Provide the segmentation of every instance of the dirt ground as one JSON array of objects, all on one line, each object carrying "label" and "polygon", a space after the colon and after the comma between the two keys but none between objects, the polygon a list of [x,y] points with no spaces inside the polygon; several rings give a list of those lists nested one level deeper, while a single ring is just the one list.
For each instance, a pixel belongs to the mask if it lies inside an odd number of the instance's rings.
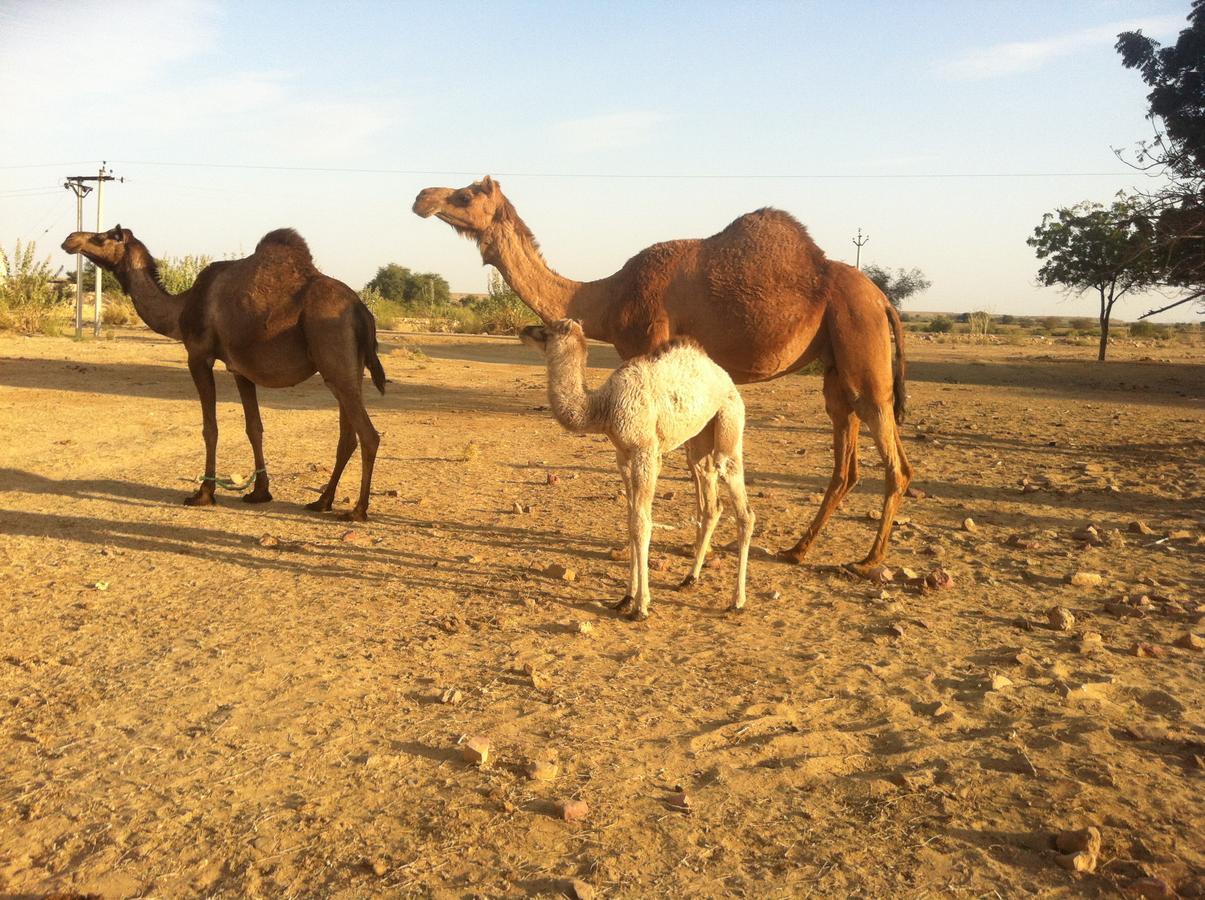
[{"label": "dirt ground", "polygon": [[[633,625],[604,606],[623,595],[627,564],[609,555],[625,541],[618,477],[606,439],[563,434],[546,411],[541,361],[513,339],[381,335],[389,393],[367,401],[382,436],[370,523],[352,526],[306,510],[333,462],[338,414],[322,382],[261,392],[274,503],[249,507],[230,494],[209,510],[181,506],[203,462],[199,409],[179,346],[136,329],[96,342],[0,335],[0,894],[72,892],[122,896],[562,896],[576,878],[599,896],[1098,896],[1141,886],[1201,897],[1205,874],[1205,653],[1177,644],[1201,633],[1205,598],[1205,366],[1200,345],[1121,346],[1100,366],[1091,347],[949,345],[909,340],[911,413],[904,435],[924,497],[905,500],[888,561],[923,573],[944,566],[954,586],[936,592],[850,580],[832,567],[867,551],[882,487],[872,444],[862,441],[863,476],[802,567],[754,558],[745,614],[725,613],[736,561],[724,551],[694,594],[673,591],[686,569],[693,505],[682,453],[668,460],[656,503],[652,619]],[[759,549],[791,544],[813,513],[831,471],[830,438],[816,376],[799,375],[742,389],[751,415],[746,441]],[[233,380],[219,377],[220,474],[252,468]],[[1095,825],[1104,839],[1092,872],[1061,867],[1053,835]],[[492,745],[487,767],[465,762],[463,742],[480,735]],[[531,779],[525,765],[550,753],[558,758],[553,780]],[[1076,618],[1064,632],[1046,621],[1056,603]],[[584,819],[564,821],[563,803],[588,803]],[[616,357],[594,347],[595,382]],[[359,468],[353,460],[340,495],[355,496]],[[572,582],[543,574],[554,563],[577,572]],[[1075,571],[1101,575],[1096,586],[1067,583]],[[735,537],[727,515],[717,541]]]}]

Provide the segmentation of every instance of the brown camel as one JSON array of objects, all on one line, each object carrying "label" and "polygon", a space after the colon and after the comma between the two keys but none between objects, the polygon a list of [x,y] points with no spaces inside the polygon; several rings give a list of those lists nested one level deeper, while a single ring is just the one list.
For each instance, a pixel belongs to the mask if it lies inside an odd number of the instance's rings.
[{"label": "brown camel", "polygon": [[251,256],[238,260],[214,262],[205,268],[188,291],[172,296],[161,285],[153,257],[132,231],[118,226],[104,233],[74,232],[61,245],[69,253],[81,252],[99,266],[114,273],[145,323],[158,333],[185,343],[189,369],[201,401],[207,462],[199,489],[184,502],[196,506],[214,505],[217,430],[214,362],[221,359],[234,376],[242,402],[256,469],[253,491],[242,498],[251,504],[272,500],[262,447],[262,425],[255,386],[284,387],[296,385],[319,371],[340,407],[340,434],[332,474],[319,499],[307,505],[310,510],[330,511],[343,469],[359,440],[363,472],[359,500],[345,518],[362,521],[367,518],[372,472],[380,439],[364,407],[361,388],[362,372],[366,364],[376,387],[383,393],[386,379],[377,354],[376,327],[372,314],[350,287],[317,271],[306,243],[293,229],[279,229],[264,236]]},{"label": "brown camel", "polygon": [[[497,267],[518,296],[547,323],[563,318],[580,319],[587,337],[612,343],[625,360],[649,353],[679,335],[693,338],[739,383],[762,381],[788,374],[818,359],[825,365],[824,395],[833,430],[835,461],[833,474],[816,516],[796,544],[779,556],[798,564],[847,492],[858,482],[857,443],[860,422],[866,422],[885,465],[885,495],[878,533],[865,559],[848,567],[862,575],[883,561],[895,514],[912,475],[897,429],[905,408],[902,326],[897,312],[870,280],[853,267],[827,259],[801,224],[785,212],[767,208],[742,216],[712,238],[660,242],[638,253],[613,275],[587,283],[567,279],[547,267],[533,235],[495,182],[488,176],[462,189],[431,187],[419,193],[412,210],[423,218],[434,215],[477,243],[484,262]],[[891,345],[893,334],[896,347],[894,376]]]}]

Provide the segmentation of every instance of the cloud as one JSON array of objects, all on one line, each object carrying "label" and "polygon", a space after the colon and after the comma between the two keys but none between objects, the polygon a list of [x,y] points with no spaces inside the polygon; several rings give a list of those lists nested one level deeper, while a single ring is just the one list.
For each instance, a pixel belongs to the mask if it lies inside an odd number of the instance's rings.
[{"label": "cloud", "polygon": [[1185,24],[1182,16],[1164,16],[1154,18],[1124,21],[1033,41],[1004,42],[964,52],[939,64],[938,71],[947,77],[959,80],[985,79],[1036,71],[1051,61],[1073,55],[1084,50],[1101,47],[1112,47],[1119,32],[1141,29],[1147,34],[1162,35],[1173,33]]},{"label": "cloud", "polygon": [[602,150],[625,149],[642,145],[650,141],[656,127],[667,119],[663,114],[651,111],[628,111],[593,116],[562,121],[551,126],[551,136],[559,149],[569,152],[584,152]]}]

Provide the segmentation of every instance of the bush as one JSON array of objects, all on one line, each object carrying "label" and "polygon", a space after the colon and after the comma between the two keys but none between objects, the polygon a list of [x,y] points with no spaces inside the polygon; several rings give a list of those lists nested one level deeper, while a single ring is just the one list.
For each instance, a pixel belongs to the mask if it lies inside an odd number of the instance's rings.
[{"label": "bush", "polygon": [[19,240],[11,257],[0,246],[0,262],[6,277],[0,283],[0,327],[11,328],[25,334],[57,334],[58,330],[55,321],[57,309],[64,301],[64,285],[52,283],[53,276],[48,258],[41,262],[35,259],[36,243],[31,241],[23,248]]},{"label": "bush", "polygon": [[395,330],[407,316],[405,308],[399,303],[387,299],[373,287],[367,287],[360,291],[359,296],[374,316],[378,328],[386,330]]},{"label": "bush", "polygon": [[496,270],[490,273],[488,285],[488,295],[470,304],[468,308],[453,311],[454,330],[464,333],[474,333],[509,334],[514,333],[523,325],[537,322],[538,318],[506,283]]},{"label": "bush", "polygon": [[948,316],[939,315],[931,319],[927,325],[926,330],[931,333],[948,333],[952,331],[954,323]]},{"label": "bush", "polygon": [[1168,336],[1166,333],[1167,329],[1163,326],[1147,321],[1137,321],[1129,324],[1129,336],[1132,338],[1159,338]]},{"label": "bush", "polygon": [[102,313],[102,321],[104,325],[119,326],[134,324],[140,320],[131,300],[122,293],[114,297],[110,295],[103,300]]},{"label": "bush", "polygon": [[156,260],[160,283],[169,294],[180,294],[193,286],[199,273],[214,260],[211,256],[204,255],[198,256],[189,255],[182,257],[171,257]]}]

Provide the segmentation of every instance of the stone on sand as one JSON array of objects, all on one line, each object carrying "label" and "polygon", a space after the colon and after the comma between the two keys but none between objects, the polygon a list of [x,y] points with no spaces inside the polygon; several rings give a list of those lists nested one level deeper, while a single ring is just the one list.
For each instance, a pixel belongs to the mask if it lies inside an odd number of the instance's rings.
[{"label": "stone on sand", "polygon": [[461,747],[462,756],[467,762],[482,767],[488,766],[490,757],[491,748],[489,740],[482,736],[472,736]]},{"label": "stone on sand", "polygon": [[1070,630],[1075,625],[1075,616],[1061,606],[1055,605],[1050,608],[1047,612],[1047,618],[1050,624],[1055,630],[1064,631]]}]

